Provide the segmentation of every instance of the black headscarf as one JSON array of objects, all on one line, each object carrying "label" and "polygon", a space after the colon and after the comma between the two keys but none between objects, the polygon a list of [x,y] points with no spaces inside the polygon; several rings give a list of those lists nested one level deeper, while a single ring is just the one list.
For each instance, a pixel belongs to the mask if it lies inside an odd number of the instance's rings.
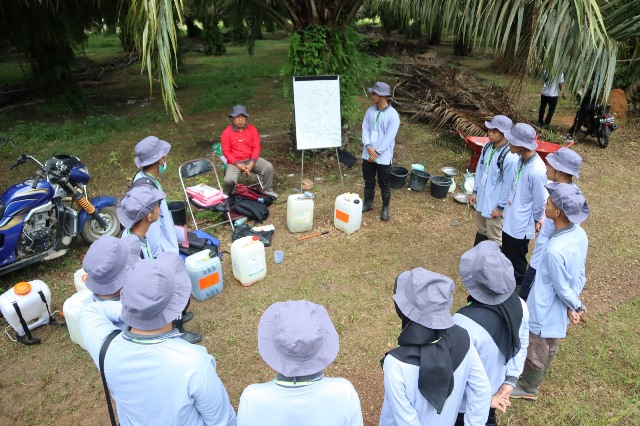
[{"label": "black headscarf", "polygon": [[[467,354],[470,346],[470,340],[467,331],[456,325],[444,330],[430,329],[410,320],[401,312],[396,303],[396,310],[403,323],[403,328],[398,339],[399,346],[384,355],[390,355],[402,362],[420,367],[419,371],[418,384],[419,391],[436,410],[440,414],[447,399],[454,387],[454,378],[453,374]],[[381,365],[385,362],[383,357]]]},{"label": "black headscarf", "polygon": [[514,292],[507,300],[497,305],[490,305],[484,304],[478,301],[471,296],[467,296],[468,304],[457,312],[468,317],[484,328],[492,337],[500,352],[504,355],[507,362],[512,359],[521,349],[519,331],[522,322],[523,314],[522,304],[518,295]]}]

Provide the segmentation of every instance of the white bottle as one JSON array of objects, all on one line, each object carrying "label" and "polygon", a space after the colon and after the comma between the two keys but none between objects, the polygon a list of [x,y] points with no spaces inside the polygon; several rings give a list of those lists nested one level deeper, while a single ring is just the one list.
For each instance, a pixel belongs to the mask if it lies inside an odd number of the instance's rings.
[{"label": "white bottle", "polygon": [[86,283],[87,277],[88,279],[88,274],[85,272],[83,268],[78,269],[74,274],[74,283],[76,291],[77,292],[84,291],[82,290],[87,290]]},{"label": "white bottle", "polygon": [[288,196],[287,205],[287,226],[290,232],[294,233],[305,232],[311,230],[313,226],[314,200],[299,194],[293,194]]},{"label": "white bottle", "polygon": [[266,275],[267,270],[266,265],[266,258],[264,244],[260,241],[258,236],[246,236],[234,241],[231,246],[231,254],[233,275],[244,286],[249,286],[263,279]]},{"label": "white bottle", "polygon": [[[26,334],[24,329],[21,324],[20,319],[13,305],[14,300],[16,302],[21,313],[22,317],[27,324],[27,328],[30,330],[49,322],[49,314],[47,307],[51,308],[51,294],[47,285],[42,280],[34,280],[27,282],[22,282],[18,283],[0,296],[0,310],[9,324],[15,331],[17,335],[22,337]],[[45,298],[47,306],[42,300],[39,293],[41,291]]]},{"label": "white bottle", "polygon": [[361,227],[362,212],[362,201],[357,193],[346,193],[338,196],[335,201],[334,220],[334,226],[350,235]]},{"label": "white bottle", "polygon": [[89,299],[93,297],[93,293],[89,290],[82,290],[74,294],[65,301],[63,305],[63,313],[69,334],[72,341],[80,346],[84,349],[86,349],[82,340],[79,323],[80,312]]}]

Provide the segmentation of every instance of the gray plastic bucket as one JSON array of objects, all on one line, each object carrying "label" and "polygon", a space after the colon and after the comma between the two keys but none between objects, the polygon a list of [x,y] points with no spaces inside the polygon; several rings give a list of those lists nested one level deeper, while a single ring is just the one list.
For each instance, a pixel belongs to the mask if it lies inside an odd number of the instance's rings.
[{"label": "gray plastic bucket", "polygon": [[452,181],[451,177],[441,176],[432,176],[431,179],[431,186],[430,191],[432,196],[439,199],[446,198]]},{"label": "gray plastic bucket", "polygon": [[411,172],[409,187],[411,190],[420,192],[424,191],[426,185],[430,177],[429,173],[414,169]]}]

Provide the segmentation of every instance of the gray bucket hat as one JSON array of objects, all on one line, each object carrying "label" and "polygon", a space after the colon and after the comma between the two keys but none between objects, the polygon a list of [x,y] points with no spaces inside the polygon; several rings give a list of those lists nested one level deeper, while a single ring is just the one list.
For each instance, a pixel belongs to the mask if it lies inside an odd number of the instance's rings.
[{"label": "gray bucket hat", "polygon": [[523,123],[516,123],[511,130],[504,132],[505,137],[510,144],[516,146],[525,148],[532,151],[537,149],[537,144],[535,140],[536,136],[535,129],[531,126],[527,124]]},{"label": "gray bucket hat", "polygon": [[508,131],[512,129],[513,125],[512,121],[509,117],[502,115],[495,115],[490,122],[484,121],[486,129],[496,129],[504,134]]},{"label": "gray bucket hat", "polygon": [[87,274],[86,285],[89,290],[98,295],[110,295],[115,293],[123,288],[128,274],[133,267],[140,259],[140,252],[141,248],[139,240],[137,236],[134,235],[123,238],[118,238],[110,236],[102,236],[91,245],[84,258],[82,264],[83,268]]},{"label": "gray bucket hat", "polygon": [[507,300],[512,294],[515,288],[514,270],[511,261],[502,253],[498,244],[493,241],[483,241],[462,255],[459,268],[463,283],[473,298],[482,303],[489,305],[497,305]]},{"label": "gray bucket hat", "polygon": [[376,82],[373,87],[369,88],[368,87],[368,92],[371,93],[375,93],[380,96],[391,96],[390,86],[386,83],[382,82]]},{"label": "gray bucket hat", "polygon": [[169,153],[171,146],[168,142],[161,140],[154,136],[148,136],[140,141],[135,147],[134,150],[136,154],[134,161],[137,167],[141,168],[159,161],[161,158]]},{"label": "gray bucket hat", "polygon": [[153,211],[154,208],[159,204],[161,200],[165,199],[165,193],[150,185],[140,185],[132,188],[127,192],[123,196],[118,203],[117,208],[117,216],[121,224],[126,228],[131,228],[143,218]]},{"label": "gray bucket hat", "polygon": [[585,198],[581,192],[576,186],[572,184],[554,182],[550,182],[545,185],[553,202],[567,217],[572,223],[579,224],[585,221],[589,217],[590,210]]},{"label": "gray bucket hat", "polygon": [[247,112],[247,110],[245,106],[241,105],[237,105],[233,106],[232,111],[228,116],[228,117],[233,118],[237,117],[239,115],[243,115],[247,117],[251,117]]},{"label": "gray bucket hat", "polygon": [[323,306],[304,300],[273,303],[263,314],[258,325],[258,346],[259,352],[264,361],[275,371],[289,377],[298,377],[312,374],[322,371],[335,360],[339,350],[339,337],[326,310]]},{"label": "gray bucket hat", "polygon": [[453,301],[454,283],[450,278],[423,268],[416,268],[402,273],[397,277],[397,287],[393,298],[401,312],[409,319],[425,327],[433,329],[447,329],[454,325],[450,312]]},{"label": "gray bucket hat", "polygon": [[191,282],[184,263],[177,254],[169,252],[162,252],[153,260],[139,261],[128,275],[121,294],[122,309],[121,314],[122,321],[132,327],[142,330],[154,330],[162,327],[176,319],[183,310],[190,296]]},{"label": "gray bucket hat", "polygon": [[560,172],[566,173],[579,179],[579,170],[582,164],[582,158],[573,150],[564,147],[553,153],[548,154],[546,158],[547,163]]}]

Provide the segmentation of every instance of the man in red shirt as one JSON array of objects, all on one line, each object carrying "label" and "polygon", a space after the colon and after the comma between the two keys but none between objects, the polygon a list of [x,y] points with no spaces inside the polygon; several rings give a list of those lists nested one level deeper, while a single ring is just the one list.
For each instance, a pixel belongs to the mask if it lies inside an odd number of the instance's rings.
[{"label": "man in red shirt", "polygon": [[225,192],[228,194],[232,192],[241,173],[249,174],[253,172],[259,175],[262,181],[265,193],[277,199],[277,195],[273,190],[273,167],[271,163],[260,157],[260,138],[256,127],[247,122],[248,114],[245,106],[235,105],[230,114],[231,124],[222,132],[221,139],[222,152],[227,162],[227,167],[224,179]]}]

